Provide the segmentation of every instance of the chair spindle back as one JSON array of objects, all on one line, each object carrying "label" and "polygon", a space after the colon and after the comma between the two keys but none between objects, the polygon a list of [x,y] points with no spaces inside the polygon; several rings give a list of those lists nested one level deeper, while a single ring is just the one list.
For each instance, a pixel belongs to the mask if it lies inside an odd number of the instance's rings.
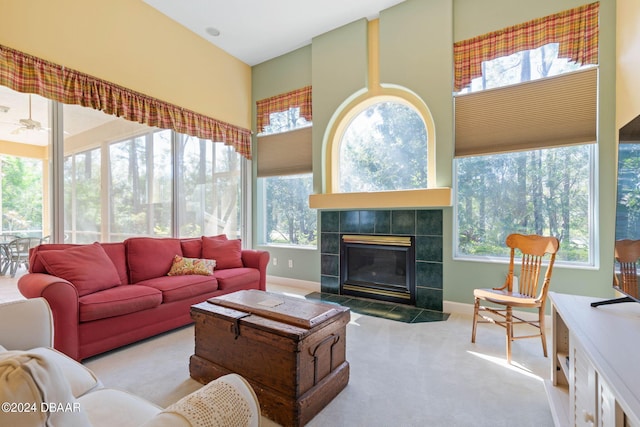
[{"label": "chair spindle back", "polygon": [[[514,272],[515,256],[516,250],[522,253],[518,289],[519,293],[533,298],[544,299],[547,293],[549,285],[556,254],[559,248],[559,241],[554,237],[548,237],[536,235],[530,235],[512,234],[508,236],[506,243],[511,249],[511,256],[509,274],[513,276]],[[540,291],[538,291],[540,282],[540,277],[544,260],[546,255],[549,255],[549,260]],[[511,282],[513,278],[508,278]]]}]

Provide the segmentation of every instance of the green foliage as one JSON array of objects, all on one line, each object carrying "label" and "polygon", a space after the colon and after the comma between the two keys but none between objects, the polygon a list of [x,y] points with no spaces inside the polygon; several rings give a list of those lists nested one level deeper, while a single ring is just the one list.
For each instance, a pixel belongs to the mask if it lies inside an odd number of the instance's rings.
[{"label": "green foliage", "polygon": [[121,238],[136,235],[156,235],[157,230],[164,236],[171,227],[171,183],[172,179],[171,132],[163,130],[113,144],[109,148],[110,163],[109,185],[112,196],[109,200],[110,218],[110,234]]},{"label": "green foliage", "polygon": [[313,246],[317,245],[317,212],[308,208],[308,197],[312,190],[312,177],[310,173],[305,175],[279,176],[265,178],[265,198],[266,202],[265,229],[267,243]]},{"label": "green foliage", "polygon": [[340,145],[340,188],[342,192],[386,191],[422,188],[427,188],[427,138],[425,125],[421,118],[411,107],[395,102],[381,102],[370,106],[354,118],[345,132]]},{"label": "green foliage", "polygon": [[557,259],[570,261],[587,262],[589,258],[589,219],[590,145],[457,159],[457,191],[458,251],[464,255],[509,256],[503,246],[507,235],[513,233],[551,235],[556,236],[562,244]]},{"label": "green foliage", "polygon": [[64,170],[64,194],[65,218],[65,230],[72,230],[74,234],[74,241],[79,243],[86,240],[90,242],[98,240],[101,226],[101,192],[95,190],[101,188],[101,163],[100,148],[69,156],[65,159]]},{"label": "green foliage", "polygon": [[623,143],[619,145],[618,166],[618,184],[617,191],[616,222],[616,240],[627,239],[640,239],[640,144]]},{"label": "green foliage", "polygon": [[482,63],[482,76],[474,79],[468,87],[463,89],[460,93],[489,89],[547,77],[577,70],[581,68],[580,64],[570,61],[566,58],[558,58],[558,43],[550,43],[534,49],[520,51],[511,55],[500,57]]},{"label": "green foliage", "polygon": [[42,161],[10,156],[0,156],[0,171],[2,178],[1,184],[2,198],[2,231],[15,231],[25,235],[27,230],[42,230],[42,209],[43,205],[42,194]]},{"label": "green foliage", "polygon": [[[177,190],[178,196],[173,195],[173,172],[172,131],[162,130],[109,144],[107,152],[109,157],[105,163],[101,161],[101,148],[74,154],[65,158],[65,228],[74,242],[89,242],[101,239],[105,211],[109,211],[108,240],[117,241],[132,236],[148,235],[157,236],[173,236],[172,216],[175,203],[178,212],[179,224],[179,236],[195,236],[225,233],[232,237],[238,234],[240,219],[240,157],[232,148],[223,144],[184,135],[176,134],[177,148],[175,153]],[[95,190],[103,187],[102,163],[109,164],[107,175],[109,197],[105,198],[103,192]],[[101,206],[105,199],[109,205]]]}]

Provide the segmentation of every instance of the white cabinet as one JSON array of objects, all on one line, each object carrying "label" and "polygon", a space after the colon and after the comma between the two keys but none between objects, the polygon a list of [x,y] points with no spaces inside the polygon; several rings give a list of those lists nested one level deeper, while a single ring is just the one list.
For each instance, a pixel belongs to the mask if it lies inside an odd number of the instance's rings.
[{"label": "white cabinet", "polygon": [[550,293],[552,312],[552,340],[551,379],[545,384],[555,424],[559,426],[640,427],[640,370],[638,362],[640,358],[640,303],[630,303],[602,306],[594,308],[589,305],[595,298],[581,296]]},{"label": "white cabinet", "polygon": [[594,368],[575,338],[570,332],[570,392],[570,410],[573,420],[572,425],[583,427],[592,427],[596,426],[597,404],[597,376]]}]

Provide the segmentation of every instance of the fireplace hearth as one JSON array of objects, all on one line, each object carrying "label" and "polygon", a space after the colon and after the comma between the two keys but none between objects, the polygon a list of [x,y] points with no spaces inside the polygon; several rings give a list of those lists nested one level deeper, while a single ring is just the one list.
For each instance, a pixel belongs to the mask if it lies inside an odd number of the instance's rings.
[{"label": "fireplace hearth", "polygon": [[413,236],[348,235],[342,235],[340,255],[340,294],[349,295],[406,304],[415,305],[416,292],[415,279],[415,240]]}]

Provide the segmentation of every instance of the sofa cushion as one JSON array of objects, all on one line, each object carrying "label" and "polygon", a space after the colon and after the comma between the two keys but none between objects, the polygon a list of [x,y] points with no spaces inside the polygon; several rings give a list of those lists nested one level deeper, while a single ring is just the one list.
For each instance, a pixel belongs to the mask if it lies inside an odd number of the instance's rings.
[{"label": "sofa cushion", "polygon": [[181,239],[180,242],[182,252],[181,252],[184,257],[193,258],[202,258],[202,243],[201,238],[197,238]]},{"label": "sofa cushion", "polygon": [[125,241],[127,252],[127,259],[130,277],[130,283],[134,283],[166,275],[169,271],[173,262],[175,255],[182,255],[181,243],[179,239],[167,238],[159,238],[137,237],[135,238],[130,238]]},{"label": "sofa cushion", "polygon": [[121,284],[120,276],[115,266],[99,243],[77,246],[66,249],[41,251],[39,257],[48,273],[66,280],[74,284],[80,297],[94,292],[111,288]]},{"label": "sofa cushion", "polygon": [[232,289],[245,287],[252,283],[259,283],[260,277],[260,271],[252,268],[233,268],[235,269],[216,270],[215,275],[218,281],[218,288],[226,291]]},{"label": "sofa cushion", "polygon": [[216,262],[215,260],[195,258],[189,258],[176,255],[170,270],[167,275],[170,276],[193,275],[203,275],[208,276],[213,275]]},{"label": "sofa cushion", "polygon": [[121,284],[128,284],[129,279],[128,278],[127,264],[125,246],[124,242],[112,242],[108,243],[100,243],[105,252],[109,257],[112,261],[118,272],[120,278]]},{"label": "sofa cushion", "polygon": [[[89,420],[80,403],[75,400],[68,382],[65,378],[63,372],[48,354],[36,354],[26,351],[7,351],[0,354],[0,400],[7,409],[2,411],[2,425],[21,426],[76,426],[81,427],[89,425]],[[18,405],[15,411],[10,410],[12,404]]]},{"label": "sofa cushion", "polygon": [[87,295],[79,298],[79,314],[80,322],[84,322],[123,315],[148,309],[158,306],[162,303],[162,293],[158,290],[147,286],[129,285],[124,285]]},{"label": "sofa cushion", "polygon": [[161,291],[163,303],[167,303],[182,300],[196,296],[210,293],[218,290],[218,280],[213,276],[189,275],[187,276],[164,276],[140,282],[136,285],[149,287],[155,290]]},{"label": "sofa cushion", "polygon": [[243,267],[241,241],[240,239],[228,240],[223,240],[212,238],[203,237],[203,250],[202,248],[203,258],[216,260],[216,268],[220,270],[222,269],[241,268]]}]

